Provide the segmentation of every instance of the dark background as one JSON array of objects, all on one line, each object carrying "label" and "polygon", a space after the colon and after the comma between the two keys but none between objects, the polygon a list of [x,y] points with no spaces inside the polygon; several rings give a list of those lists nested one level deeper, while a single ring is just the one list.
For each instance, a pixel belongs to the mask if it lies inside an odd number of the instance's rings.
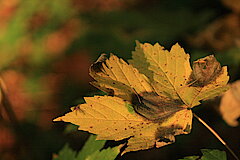
[{"label": "dark background", "polygon": [[[32,159],[36,160],[51,159],[53,153],[57,153],[66,142],[75,150],[80,150],[89,134],[82,131],[72,131],[70,126],[65,123],[52,123],[53,119],[69,111],[70,107],[83,102],[83,97],[102,93],[88,84],[91,80],[88,74],[88,68],[102,52],[113,53],[126,60],[130,58],[135,46],[135,41],[154,43],[158,42],[168,49],[174,44],[178,42],[191,57],[191,61],[201,58],[207,55],[214,54],[221,63],[228,66],[231,82],[239,79],[240,49],[240,2],[236,0],[200,0],[196,1],[190,0],[109,0],[104,1],[94,0],[1,0],[0,5],[0,74],[6,88],[9,101],[8,109],[0,105],[0,159],[10,160],[17,159]],[[224,146],[201,124],[193,118],[193,128],[191,134],[177,136],[175,143],[162,148],[128,153],[118,159],[136,159],[161,160],[176,159],[191,155],[200,155],[200,148],[210,148],[226,150]],[[202,118],[222,136],[239,156],[240,133],[240,127],[230,127],[223,120],[218,110],[219,98],[204,103],[192,110]],[[232,159],[231,155],[227,152],[228,158]]]}]

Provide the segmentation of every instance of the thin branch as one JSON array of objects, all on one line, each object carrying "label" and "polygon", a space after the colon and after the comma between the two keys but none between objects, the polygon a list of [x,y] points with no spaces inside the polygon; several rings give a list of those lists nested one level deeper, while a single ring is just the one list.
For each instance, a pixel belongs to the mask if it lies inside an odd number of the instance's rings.
[{"label": "thin branch", "polygon": [[219,133],[215,133],[217,132],[215,131],[205,122],[199,117],[194,113],[193,112],[194,117],[200,122],[214,135],[227,149],[233,156],[236,160],[240,160],[237,156],[233,151],[227,144],[218,134]]}]

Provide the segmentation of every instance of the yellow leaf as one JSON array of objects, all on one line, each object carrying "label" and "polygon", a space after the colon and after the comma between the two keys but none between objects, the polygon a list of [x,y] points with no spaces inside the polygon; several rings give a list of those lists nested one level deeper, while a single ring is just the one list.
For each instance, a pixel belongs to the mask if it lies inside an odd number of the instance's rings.
[{"label": "yellow leaf", "polygon": [[85,98],[86,103],[80,105],[64,116],[56,119],[56,121],[63,121],[72,123],[80,126],[79,130],[84,130],[98,135],[98,139],[111,140],[120,140],[128,138],[127,148],[123,152],[133,151],[151,148],[155,146],[159,147],[175,142],[174,135],[185,134],[190,133],[192,122],[192,113],[191,108],[199,104],[201,100],[206,100],[217,96],[228,89],[226,85],[228,81],[227,71],[226,67],[221,67],[219,63],[212,55],[198,60],[193,63],[193,71],[189,62],[189,55],[177,44],[173,46],[170,52],[166,50],[158,44],[152,45],[147,43],[143,44],[137,42],[136,50],[133,53],[133,59],[129,61],[129,64],[111,53],[109,60],[104,53],[100,57],[90,68],[90,75],[94,78],[93,85],[101,90],[106,92],[109,96],[98,96]]},{"label": "yellow leaf", "polygon": [[148,77],[154,87],[157,94],[172,98],[173,99],[181,99],[181,90],[188,80],[192,70],[189,63],[189,55],[185,53],[183,49],[177,44],[173,46],[170,52],[166,50],[161,46],[157,42],[153,47],[150,43],[141,44],[137,41],[136,51],[133,52],[133,60],[130,60],[130,63],[142,73]]},{"label": "yellow leaf", "polygon": [[[130,60],[129,62],[142,73],[148,77],[151,84],[155,90],[157,94],[162,96],[168,98],[180,101],[184,104],[190,108],[200,104],[200,100],[206,100],[217,96],[228,89],[226,85],[229,79],[227,75],[227,70],[226,66],[221,68],[217,76],[215,76],[211,83],[201,86],[195,85],[197,81],[189,85],[189,81],[193,73],[189,61],[189,56],[177,43],[171,48],[170,52],[166,50],[161,46],[157,43],[153,45],[147,43],[143,44],[137,42],[136,50],[133,53],[133,60]],[[198,60],[193,63],[197,65],[200,61],[203,64],[202,67],[210,65],[208,63],[209,58],[214,56],[209,56]],[[208,70],[212,68],[205,68]],[[206,76],[211,76],[210,74]]]},{"label": "yellow leaf", "polygon": [[[90,75],[97,81],[91,82],[91,84],[100,89],[108,93],[125,99],[126,100],[131,100],[131,97],[133,93],[153,92],[154,91],[151,85],[150,84],[149,79],[144,75],[139,73],[137,69],[128,64],[124,61],[116,56],[112,54],[111,54],[109,59],[107,59],[104,62],[98,61],[90,67]],[[103,58],[104,54],[100,57]],[[97,64],[100,63],[100,65]]]},{"label": "yellow leaf", "polygon": [[[151,148],[155,146],[160,147],[169,143],[174,142],[174,135],[188,133],[188,128],[184,128],[185,126],[189,127],[191,123],[192,114],[190,110],[182,112],[179,112],[169,119],[162,123],[155,123],[146,119],[142,117],[136,113],[131,113],[128,111],[127,104],[130,103],[118,97],[104,96],[97,96],[93,97],[89,97],[85,98],[86,103],[78,106],[74,108],[72,112],[68,113],[64,116],[58,118],[53,121],[61,121],[70,122],[74,124],[79,125],[81,130],[87,131],[98,135],[97,138],[99,140],[119,140],[131,137],[128,141],[128,146],[124,152],[132,151]],[[172,139],[168,142],[164,142],[165,139]]]},{"label": "yellow leaf", "polygon": [[235,127],[239,124],[237,120],[240,116],[240,80],[239,80],[231,84],[231,88],[226,92],[224,94],[221,100],[220,107],[220,111],[222,115],[224,120],[231,126]]}]

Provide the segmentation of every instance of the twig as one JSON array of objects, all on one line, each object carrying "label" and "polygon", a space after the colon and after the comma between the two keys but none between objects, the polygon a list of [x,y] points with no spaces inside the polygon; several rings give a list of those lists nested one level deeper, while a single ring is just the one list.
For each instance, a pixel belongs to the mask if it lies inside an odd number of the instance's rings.
[{"label": "twig", "polygon": [[236,160],[240,160],[239,159],[235,153],[233,151],[227,144],[218,134],[219,133],[215,133],[217,132],[215,131],[205,122],[199,117],[194,113],[193,112],[194,117],[200,122],[214,135],[227,149],[233,156]]}]

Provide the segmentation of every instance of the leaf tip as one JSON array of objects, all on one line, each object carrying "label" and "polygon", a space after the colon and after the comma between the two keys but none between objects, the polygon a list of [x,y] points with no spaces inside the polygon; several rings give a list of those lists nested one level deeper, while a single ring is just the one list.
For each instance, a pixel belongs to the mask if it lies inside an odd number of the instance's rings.
[{"label": "leaf tip", "polygon": [[171,48],[171,50],[177,50],[177,51],[181,50],[185,51],[184,50],[178,42],[174,44]]},{"label": "leaf tip", "polygon": [[141,44],[139,40],[135,40],[136,45],[137,45]]},{"label": "leaf tip", "polygon": [[62,117],[59,117],[52,120],[54,121],[52,122],[63,121]]}]

